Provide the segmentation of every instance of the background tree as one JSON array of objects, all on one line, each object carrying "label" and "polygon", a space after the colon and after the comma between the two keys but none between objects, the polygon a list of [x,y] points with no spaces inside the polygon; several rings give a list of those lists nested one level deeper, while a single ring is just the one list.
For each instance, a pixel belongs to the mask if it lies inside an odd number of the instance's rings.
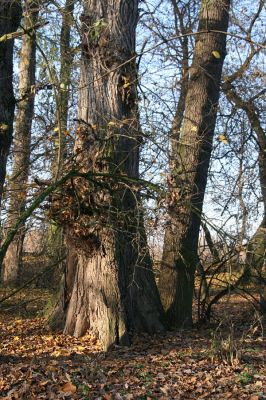
[{"label": "background tree", "polygon": [[3,36],[16,32],[17,28],[18,28],[21,16],[21,8],[20,1],[13,1],[1,0],[0,5],[0,35],[1,39],[0,44],[0,202],[1,202],[6,172],[7,159],[12,141],[13,125],[15,102],[13,91],[12,77],[13,75],[13,49],[14,41],[11,34],[11,37]]},{"label": "background tree", "polygon": [[[57,97],[56,128],[57,132],[54,143],[54,152],[51,166],[52,178],[55,180],[61,179],[63,172],[64,160],[66,159],[67,147],[67,138],[70,133],[68,129],[69,121],[69,110],[70,108],[69,101],[71,93],[71,73],[73,69],[74,49],[71,45],[71,31],[73,24],[74,0],[66,0],[64,8],[60,9],[62,16],[62,22],[60,34],[60,63],[59,80],[57,90]],[[51,221],[48,230],[47,244],[46,246],[50,264],[55,263],[57,259],[61,259],[65,251],[63,240],[63,229],[54,222],[56,221]],[[56,312],[56,325],[59,326],[59,316]],[[64,263],[62,263],[61,270],[64,268]]]},{"label": "background tree", "polygon": [[[19,91],[19,97],[16,117],[15,120],[15,135],[14,142],[12,175],[9,186],[10,196],[10,202],[7,219],[6,228],[8,229],[14,225],[16,221],[25,210],[27,195],[28,180],[30,164],[31,136],[31,128],[34,111],[35,85],[36,55],[36,33],[31,28],[35,26],[38,19],[39,3],[31,0],[23,3],[23,12],[24,20],[23,27],[25,31],[31,32],[24,35],[20,56]],[[5,257],[3,273],[3,283],[7,285],[14,284],[17,282],[21,261],[23,244],[25,233],[25,226],[22,224],[15,238],[10,245]]]},{"label": "background tree", "polygon": [[[219,118],[216,141],[209,175],[208,194],[208,203],[205,201],[205,212],[211,202],[216,204],[217,216],[222,216],[216,231],[220,237],[220,244],[216,243],[220,249],[221,262],[216,264],[217,276],[223,271],[227,271],[225,275],[230,277],[227,283],[225,278],[220,279],[222,284],[219,292],[209,301],[208,314],[212,305],[225,295],[236,291],[253,302],[256,309],[260,308],[257,295],[261,294],[261,305],[265,300],[265,271],[263,267],[265,263],[265,234],[264,230],[265,208],[264,194],[265,158],[262,150],[265,146],[265,133],[263,121],[265,105],[264,88],[264,67],[260,60],[265,47],[265,38],[260,29],[264,19],[265,5],[263,1],[258,1],[247,7],[247,3],[239,2],[234,3],[232,18],[232,28],[237,37],[232,36],[228,41],[228,52],[230,56],[227,60],[224,70],[223,94],[220,104]],[[221,246],[223,242],[223,250],[221,254]],[[213,215],[212,228],[215,220]],[[217,236],[213,229],[211,233]],[[241,34],[244,40],[239,39]]]}]

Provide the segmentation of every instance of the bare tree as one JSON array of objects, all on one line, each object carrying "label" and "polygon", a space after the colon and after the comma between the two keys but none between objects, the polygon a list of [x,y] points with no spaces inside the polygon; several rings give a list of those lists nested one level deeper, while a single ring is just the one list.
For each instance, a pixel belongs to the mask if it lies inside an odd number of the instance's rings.
[{"label": "bare tree", "polygon": [[248,243],[247,247],[246,270],[248,270],[250,276],[256,277],[257,283],[257,287],[260,287],[260,293],[262,309],[265,311],[266,295],[265,296],[266,284],[265,280],[263,277],[263,269],[265,265],[266,253],[266,138],[265,131],[261,122],[259,109],[255,103],[255,99],[257,99],[264,94],[264,90],[256,94],[255,98],[253,97],[246,99],[239,94],[232,84],[236,76],[240,77],[248,65],[248,61],[243,71],[239,71],[226,79],[223,85],[223,89],[229,101],[230,101],[238,108],[243,110],[246,114],[250,125],[253,131],[255,132],[258,146],[258,161],[260,185],[263,207],[263,218],[258,228],[253,236]]},{"label": "bare tree", "polygon": [[18,28],[21,16],[21,8],[20,1],[14,1],[0,0],[0,39],[1,37],[0,46],[0,204],[1,202],[4,182],[5,180],[7,160],[12,140],[13,126],[15,103],[12,80],[13,74],[13,50],[14,40],[12,35],[7,35],[15,32]]},{"label": "bare tree", "polygon": [[[66,138],[68,133],[69,103],[70,95],[71,73],[73,69],[73,63],[74,53],[71,47],[71,31],[73,23],[74,1],[72,0],[66,0],[64,8],[60,9],[62,16],[62,22],[60,36],[60,67],[57,98],[56,104],[58,109],[57,108],[56,128],[58,131],[58,135],[56,139],[53,157],[51,165],[53,179],[57,180],[62,177],[63,173],[64,161],[66,157]],[[61,258],[65,251],[62,228],[53,221],[49,224],[47,239],[47,254],[50,260],[50,263],[54,263],[56,259]],[[57,320],[57,325],[60,323]],[[57,315],[58,320],[59,315]],[[64,262],[63,265],[64,270]]]},{"label": "bare tree", "polygon": [[73,23],[74,0],[66,0],[64,8],[61,9],[62,17],[62,23],[60,35],[60,63],[59,86],[58,88],[59,92],[57,107],[58,107],[57,114],[57,127],[59,131],[59,135],[55,152],[53,171],[54,178],[57,179],[62,175],[62,171],[65,154],[66,148],[65,150],[66,142],[65,144],[66,133],[68,126],[69,102],[71,77],[71,73],[74,53],[70,46],[71,36],[71,27]]},{"label": "bare tree", "polygon": [[66,190],[70,197],[54,196],[53,210],[65,225],[67,246],[69,250],[66,281],[65,300],[66,320],[64,333],[81,336],[88,328],[99,337],[105,349],[114,344],[129,344],[131,332],[138,331],[154,332],[164,329],[162,318],[163,312],[155,282],[147,247],[139,195],[139,148],[141,141],[136,90],[137,74],[135,59],[135,33],[138,16],[138,0],[127,0],[103,1],[85,0],[82,17],[82,55],[79,104],[79,122],[75,147],[76,166],[83,175],[79,178],[72,180],[72,184]]},{"label": "bare tree", "polygon": [[[222,67],[226,52],[226,34],[228,25],[230,1],[218,0],[220,1],[202,1],[198,30],[188,86],[185,104],[185,110],[178,139],[175,162],[171,167],[171,173],[169,180],[171,187],[168,197],[169,221],[166,228],[162,261],[162,268],[159,281],[159,288],[164,308],[167,312],[168,322],[173,326],[177,327],[190,325],[192,321],[192,304],[195,270],[198,262],[198,240],[204,195],[206,185],[219,97]],[[199,33],[208,29],[209,33]]]},{"label": "bare tree", "polygon": [[[27,195],[27,188],[30,164],[31,136],[31,128],[34,112],[35,84],[36,56],[36,44],[35,31],[30,29],[36,24],[38,18],[39,6],[38,2],[30,1],[25,1],[23,5],[24,13],[24,22],[23,26],[26,31],[29,30],[30,33],[24,35],[20,56],[19,91],[19,98],[17,114],[15,120],[14,154],[13,161],[13,167],[11,180],[8,188],[10,192],[10,202],[6,224],[7,229],[11,227],[25,210]],[[5,257],[3,273],[3,283],[7,285],[14,284],[17,282],[21,261],[24,236],[25,236],[25,227],[23,224],[10,246]]]}]

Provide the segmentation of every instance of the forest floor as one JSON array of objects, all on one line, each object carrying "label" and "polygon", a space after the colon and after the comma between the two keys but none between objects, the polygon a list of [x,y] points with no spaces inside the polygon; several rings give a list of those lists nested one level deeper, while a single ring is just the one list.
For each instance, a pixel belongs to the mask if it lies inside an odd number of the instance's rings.
[{"label": "forest floor", "polygon": [[[252,306],[238,296],[231,296],[230,301],[225,300],[215,308],[215,314],[223,322],[219,325],[197,328],[189,331],[170,332],[152,337],[144,335],[136,339],[130,348],[117,347],[107,353],[102,352],[98,342],[88,334],[80,339],[53,333],[47,328],[45,320],[40,313],[50,296],[47,290],[29,289],[20,292],[0,305],[0,399],[28,399],[96,399],[100,400],[163,399],[167,400],[206,399],[240,399],[259,400],[266,399],[266,374],[265,361],[266,349],[261,323],[256,320]],[[0,289],[0,299],[7,295],[8,290]]]}]

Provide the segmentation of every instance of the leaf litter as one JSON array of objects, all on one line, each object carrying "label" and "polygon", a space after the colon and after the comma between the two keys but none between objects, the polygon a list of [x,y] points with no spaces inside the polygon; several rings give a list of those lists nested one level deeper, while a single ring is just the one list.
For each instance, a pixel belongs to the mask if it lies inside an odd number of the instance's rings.
[{"label": "leaf litter", "polygon": [[[103,352],[98,341],[88,333],[83,338],[76,338],[57,333],[51,332],[47,326],[45,318],[37,313],[43,307],[49,296],[49,292],[36,289],[22,292],[19,298],[15,296],[11,298],[7,308],[1,307],[0,318],[0,400],[64,399],[127,400],[151,400],[226,399],[261,400],[266,399],[265,343],[261,335],[262,325],[247,330],[248,316],[252,317],[252,309],[237,296],[232,297],[230,304],[220,304],[214,310],[221,319],[221,312],[233,313],[235,331],[234,347],[226,348],[226,326],[199,327],[189,331],[180,331],[151,336],[144,334],[137,337],[131,347],[122,347],[116,346],[108,353]],[[21,297],[33,300],[25,311],[13,306],[21,301]],[[2,288],[0,295],[6,295]]]}]

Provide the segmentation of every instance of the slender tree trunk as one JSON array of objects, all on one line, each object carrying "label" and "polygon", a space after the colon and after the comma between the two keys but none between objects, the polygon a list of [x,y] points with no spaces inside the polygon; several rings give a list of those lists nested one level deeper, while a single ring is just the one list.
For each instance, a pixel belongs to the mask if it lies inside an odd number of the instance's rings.
[{"label": "slender tree trunk", "polygon": [[139,199],[138,190],[131,182],[139,178],[139,147],[141,140],[139,129],[136,86],[137,76],[135,60],[128,62],[135,54],[135,33],[138,16],[138,0],[121,0],[107,1],[85,0],[82,21],[82,55],[79,108],[79,124],[75,146],[76,162],[82,172],[95,172],[95,183],[93,184],[81,178],[75,179],[68,189],[76,194],[69,201],[76,203],[71,215],[60,217],[67,220],[66,237],[68,249],[76,253],[75,278],[69,302],[66,306],[66,321],[64,333],[79,336],[89,329],[99,337],[105,350],[114,344],[130,344],[130,333],[137,331],[155,332],[164,329],[162,318],[163,312],[155,282],[147,247]]},{"label": "slender tree trunk", "polygon": [[[69,100],[70,94],[71,75],[73,60],[73,52],[70,46],[72,20],[73,22],[74,0],[66,0],[64,9],[62,11],[62,23],[60,37],[60,93],[58,105],[59,107],[57,125],[60,126],[60,132],[56,147],[55,148],[54,162],[52,168],[54,179],[62,177],[64,161],[66,157],[66,138],[65,133],[68,128]],[[60,227],[53,224],[51,228],[49,241],[52,247],[51,251],[51,255],[53,259],[57,257],[61,258],[63,245],[62,239],[63,237],[62,229]],[[56,243],[56,247],[52,245]]]},{"label": "slender tree trunk", "polygon": [[60,77],[59,75],[60,83],[60,94],[58,100],[57,124],[60,132],[55,149],[54,164],[52,168],[54,177],[56,180],[62,176],[62,170],[65,157],[66,147],[65,133],[68,127],[68,121],[69,101],[71,78],[71,74],[73,59],[73,51],[70,46],[70,37],[72,24],[73,20],[74,2],[73,0],[66,0],[64,9],[62,11],[62,23],[60,37]]},{"label": "slender tree trunk", "polygon": [[[174,119],[172,125],[172,129],[170,133],[170,143],[171,147],[170,158],[170,172],[175,168],[175,158],[178,147],[179,140],[180,136],[180,131],[182,123],[185,110],[185,105],[186,97],[188,89],[189,77],[189,49],[188,36],[186,36],[190,27],[186,28],[184,25],[184,15],[180,11],[176,0],[171,0],[172,5],[176,23],[175,24],[176,27],[175,32],[176,35],[183,35],[185,36],[180,38],[180,43],[182,56],[181,75],[181,84],[179,98]],[[170,186],[171,188],[171,181]]]},{"label": "slender tree trunk", "polygon": [[[162,268],[159,281],[159,288],[163,305],[167,313],[168,323],[174,327],[184,327],[192,324],[192,304],[195,268],[198,262],[197,248],[202,208],[206,184],[219,98],[221,75],[223,63],[226,53],[226,34],[210,32],[197,35],[185,106],[185,111],[180,132],[179,141],[176,152],[175,163],[171,170],[171,175],[169,179],[172,184],[168,195],[169,213],[169,222],[166,228],[162,262]],[[207,29],[227,32],[230,0],[203,0],[200,13],[199,32]]]},{"label": "slender tree trunk", "polygon": [[266,253],[266,135],[260,120],[259,115],[260,115],[259,111],[252,100],[245,100],[238,94],[229,78],[229,79],[224,82],[223,89],[229,101],[233,102],[235,106],[244,111],[248,118],[249,122],[257,137],[257,141],[259,149],[259,155],[258,159],[259,163],[259,174],[261,191],[264,210],[263,220],[255,233],[248,243],[247,250],[246,264],[245,268],[248,276],[257,275],[257,283],[259,287],[262,307],[263,312],[265,312],[266,297],[265,280],[263,277],[265,267]]},{"label": "slender tree trunk", "polygon": [[[15,100],[13,92],[12,75],[13,77],[13,50],[14,40],[8,40],[4,41],[1,41],[0,46],[0,206],[3,192],[3,187],[5,179],[7,159],[12,141],[13,125],[15,104]],[[15,32],[18,28],[21,16],[21,10],[20,1],[14,1],[0,0],[0,37],[9,33]]]},{"label": "slender tree trunk", "polygon": [[[27,187],[30,164],[31,127],[34,111],[34,91],[36,63],[36,44],[34,30],[30,34],[23,35],[23,41],[21,50],[20,61],[19,101],[15,124],[14,151],[13,167],[12,176],[9,187],[10,195],[10,203],[7,220],[7,227],[8,229],[14,225],[17,219],[25,210],[27,194]],[[22,255],[23,244],[25,232],[25,225],[23,224],[8,249],[5,256],[3,274],[3,282],[5,285],[16,284],[18,278]],[[29,29],[36,24],[38,17],[38,2],[28,0],[24,2],[24,28]]]},{"label": "slender tree trunk", "polygon": [[241,98],[241,97],[236,91],[230,81],[226,81],[223,85],[223,89],[228,99],[234,103],[236,107],[245,111],[248,118],[250,124],[252,128],[256,134],[259,148],[259,169],[260,183],[262,195],[263,204],[264,208],[264,213],[266,216],[266,151],[265,153],[266,145],[266,137],[265,132],[260,121],[259,115],[259,111],[251,99],[246,101]]},{"label": "slender tree trunk", "polygon": [[[69,99],[71,78],[71,74],[73,59],[73,52],[70,47],[71,31],[74,7],[74,0],[66,0],[64,9],[62,11],[62,24],[60,38],[60,95],[57,125],[60,126],[60,134],[58,140],[58,144],[55,149],[54,159],[52,165],[52,172],[55,180],[62,176],[64,161],[66,157],[66,142],[64,134],[68,127]],[[69,253],[67,266],[64,260],[61,265],[61,269],[64,269],[64,274],[59,291],[56,295],[58,298],[49,323],[52,328],[56,330],[64,329],[65,321],[65,313],[66,305],[69,301],[69,294],[71,294],[74,279],[73,272],[75,265],[75,259],[74,248]],[[48,252],[51,263],[62,257],[62,253],[66,252],[64,241],[64,236],[62,227],[54,223],[49,226],[48,243]]]},{"label": "slender tree trunk", "polygon": [[211,254],[213,258],[213,263],[218,263],[220,262],[220,258],[219,253],[214,242],[213,241],[210,230],[205,222],[202,222],[201,225],[203,229],[206,242],[209,248]]}]

